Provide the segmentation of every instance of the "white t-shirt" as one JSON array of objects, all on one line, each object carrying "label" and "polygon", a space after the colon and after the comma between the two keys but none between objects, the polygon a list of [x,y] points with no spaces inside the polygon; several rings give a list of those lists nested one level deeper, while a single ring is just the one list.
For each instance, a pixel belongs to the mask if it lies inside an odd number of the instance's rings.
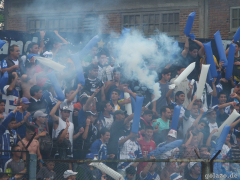
[{"label": "white t-shirt", "polygon": [[212,123],[209,122],[210,134],[214,129],[218,129],[218,126],[216,122],[212,124]]},{"label": "white t-shirt", "polygon": [[[213,91],[209,84],[207,82],[205,87],[205,84],[204,86],[203,93],[201,98],[203,106],[203,107],[207,108],[208,107],[207,104],[207,94],[210,94],[212,91],[213,93]],[[194,82],[196,83],[196,87],[198,87],[198,82]],[[195,95],[197,91],[196,91],[194,95]],[[205,88],[206,86],[207,88],[208,89]]]},{"label": "white t-shirt", "polygon": [[18,58],[16,61],[14,60],[11,61],[16,65],[19,65],[19,61]]},{"label": "white t-shirt", "polygon": [[[65,99],[60,105],[61,110],[64,106],[68,106],[68,108],[73,112],[70,112],[69,121],[72,122],[73,122],[72,118],[74,107],[73,103],[72,102],[68,103],[67,104],[67,99]],[[59,115],[62,119],[61,113],[59,113]]]},{"label": "white t-shirt", "polygon": [[104,116],[105,121],[105,125],[104,123],[103,126],[109,129],[112,125],[113,121],[114,121],[113,116],[114,115],[110,114],[110,117],[106,117]]},{"label": "white t-shirt", "polygon": [[[53,129],[52,134],[52,138],[57,138],[61,130],[65,129],[66,127],[66,122],[64,121],[59,117],[59,122],[58,126],[56,130]],[[74,130],[74,126],[72,122],[70,122],[70,125],[68,129],[69,135],[69,139],[71,143],[72,147],[73,145],[73,138]]]}]

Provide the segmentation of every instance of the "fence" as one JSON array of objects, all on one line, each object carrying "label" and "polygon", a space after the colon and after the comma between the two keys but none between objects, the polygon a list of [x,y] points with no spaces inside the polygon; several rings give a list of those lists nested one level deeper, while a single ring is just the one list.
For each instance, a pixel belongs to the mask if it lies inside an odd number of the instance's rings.
[{"label": "fence", "polygon": [[[65,171],[71,169],[75,172],[77,172],[76,179],[79,180],[101,179],[110,180],[115,179],[120,180],[124,180],[126,175],[125,171],[117,170],[117,165],[120,163],[145,163],[142,170],[146,167],[150,166],[149,167],[148,172],[149,172],[151,168],[154,168],[154,173],[159,176],[169,179],[170,175],[174,173],[180,173],[185,179],[187,173],[189,173],[188,168],[188,164],[191,162],[197,162],[201,163],[201,179],[212,179],[217,178],[228,179],[226,178],[235,179],[240,179],[237,172],[233,172],[229,174],[223,174],[221,175],[213,173],[213,167],[214,163],[223,163],[226,165],[234,167],[234,163],[240,163],[240,160],[223,160],[215,159],[217,160],[203,159],[143,159],[113,160],[69,160],[51,159],[47,159],[43,160],[43,168],[38,165],[42,163],[37,163],[37,156],[35,155],[28,154],[27,159],[24,163],[25,163],[26,172],[20,173],[11,172],[7,171],[0,173],[1,176],[10,177],[18,177],[19,179],[30,180],[42,180],[47,177],[50,180],[65,180],[63,175]],[[135,179],[137,180],[140,179],[140,175],[136,175]],[[185,168],[178,168],[185,163]],[[164,162],[165,168],[161,169]],[[21,152],[29,153],[25,151]],[[178,167],[175,167],[177,163]]]},{"label": "fence", "polygon": [[[14,151],[0,150],[1,154],[0,165],[1,165],[0,170],[0,179],[3,178],[11,178],[15,177],[16,180],[21,179],[30,179],[29,173],[30,169],[29,169],[32,164],[31,162],[36,160],[35,159],[34,155],[30,155],[28,151]],[[20,157],[22,153],[26,153],[26,159],[24,162],[23,160],[19,158],[19,162],[17,159],[13,159],[8,156],[13,154],[11,153],[21,153],[20,155]]]},{"label": "fence", "polygon": [[[53,179],[60,180],[64,180],[63,175],[65,171],[70,169],[77,173],[76,178],[78,180],[99,179],[112,180],[114,179],[119,180],[123,180],[126,176],[126,171],[124,171],[117,169],[117,165],[121,163],[127,164],[128,163],[144,163],[142,171],[148,166],[147,172],[156,173],[156,176],[166,179],[170,179],[170,174],[177,173],[183,176],[182,180],[183,179],[187,179],[186,175],[190,173],[189,166],[189,162],[197,162],[199,165],[199,177],[201,174],[201,179],[209,179],[209,180],[217,178],[220,179],[240,179],[240,176],[238,176],[238,171],[226,174],[214,174],[213,169],[214,163],[223,163],[233,167],[233,163],[240,163],[240,160],[221,160],[212,158],[214,159],[140,159],[116,160],[118,159],[112,160],[68,160],[52,159],[48,159],[44,160],[44,166],[54,165],[53,171],[56,173]],[[138,171],[134,178],[136,180],[142,180],[140,176]],[[41,171],[38,166],[38,175]],[[161,169],[164,164],[165,168]],[[153,179],[147,179],[145,180],[155,180]],[[153,169],[150,168],[154,168],[154,172]],[[150,165],[149,167],[148,162]]]},{"label": "fence", "polygon": [[[126,166],[130,163],[141,163],[142,170],[140,167],[140,164],[137,166],[143,171],[150,172],[155,175],[161,177],[161,179],[169,179],[170,175],[174,173],[179,173],[185,178],[190,173],[189,166],[189,162],[198,162],[200,166],[199,165],[199,176],[201,173],[201,179],[212,179],[216,178],[221,179],[240,179],[240,167],[238,164],[240,160],[229,160],[215,159],[220,152],[220,151],[211,159],[134,159],[118,160],[120,159],[104,160],[91,160],[87,159],[83,160],[76,160],[70,159],[66,160],[56,159],[44,159],[42,163],[37,163],[37,155],[29,154],[28,151],[11,151],[13,154],[15,152],[27,153],[27,158],[22,169],[19,169],[19,162],[18,165],[18,172],[15,172],[16,168],[13,163],[8,166],[0,173],[0,177],[15,177],[19,180],[39,180],[43,180],[44,178],[48,178],[48,180],[64,180],[64,172],[70,169],[77,173],[76,178],[78,180],[86,180],[97,179],[113,180],[111,179],[123,180],[127,176],[126,172],[131,169],[130,167],[127,171],[120,170],[117,166],[122,163]],[[220,174],[214,174],[215,170],[214,168],[214,163],[221,163],[221,165],[229,169],[230,173]],[[138,171],[135,176],[136,180],[140,179],[140,172]],[[0,161],[2,165],[6,163],[6,159],[2,158],[1,157]],[[0,151],[3,153],[10,152],[10,151]],[[20,171],[25,170],[24,173]],[[41,167],[38,165],[44,165]],[[133,171],[132,174],[136,174]],[[201,172],[200,170],[201,165]],[[131,177],[131,171],[130,174]]]}]

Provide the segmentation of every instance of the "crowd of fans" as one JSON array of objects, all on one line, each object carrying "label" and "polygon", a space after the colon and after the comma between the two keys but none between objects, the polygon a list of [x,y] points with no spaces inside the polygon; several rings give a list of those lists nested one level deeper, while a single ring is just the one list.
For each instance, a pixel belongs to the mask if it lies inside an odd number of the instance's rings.
[{"label": "crowd of fans", "polygon": [[[240,65],[239,43],[235,43],[236,47],[235,54],[233,75],[229,80],[225,79],[225,69],[222,62],[215,58],[218,77],[209,82],[206,82],[202,97],[198,100],[196,94],[202,64],[206,64],[206,56],[203,44],[198,41],[187,38],[182,53],[178,55],[183,63],[166,64],[165,68],[159,70],[154,69],[155,64],[150,64],[149,68],[158,72],[161,97],[145,109],[145,105],[154,98],[151,89],[137,81],[129,81],[122,72],[123,67],[114,60],[118,58],[114,52],[118,51],[110,43],[107,49],[100,49],[93,47],[90,53],[78,60],[82,65],[85,78],[85,85],[79,84],[76,75],[76,70],[67,50],[68,42],[55,32],[59,39],[53,42],[50,50],[46,54],[43,42],[45,32],[41,32],[41,44],[31,43],[28,47],[28,53],[42,56],[51,54],[51,58],[56,62],[67,67],[67,71],[57,74],[58,81],[65,96],[65,101],[59,101],[54,90],[52,83],[46,75],[52,69],[41,64],[31,56],[20,56],[19,46],[15,45],[10,46],[8,56],[1,61],[1,73],[8,72],[8,84],[1,89],[0,108],[0,120],[1,170],[10,174],[4,174],[0,179],[24,179],[24,175],[18,174],[26,172],[27,151],[31,154],[36,154],[39,166],[37,176],[38,180],[69,179],[67,180],[80,179],[89,180],[96,179],[111,179],[111,177],[100,171],[89,163],[82,164],[72,163],[62,165],[53,159],[69,160],[74,159],[97,159],[101,160],[114,159],[124,160],[129,159],[149,159],[148,153],[167,144],[179,139],[183,140],[183,144],[162,154],[158,157],[151,156],[150,159],[170,159],[174,158],[187,159],[209,159],[216,139],[214,134],[234,109],[239,113],[240,85],[238,73]],[[195,162],[167,163],[142,162],[140,163],[121,162],[105,164],[121,174],[127,180],[175,180],[180,179],[197,180],[201,172],[201,165]],[[240,150],[239,117],[233,124],[221,152],[223,159],[239,160]],[[132,112],[136,95],[144,97],[143,105],[138,134],[131,132],[131,125],[134,114],[126,114],[125,104],[132,104]],[[177,86],[173,89],[168,87],[185,69],[191,62],[196,62],[196,66],[193,72]],[[175,106],[181,106],[181,110],[177,130],[170,129]],[[238,174],[240,168],[238,164],[223,163],[222,168],[226,171]],[[130,93],[130,98],[124,99],[124,93]],[[191,83],[192,78],[195,82]]]}]

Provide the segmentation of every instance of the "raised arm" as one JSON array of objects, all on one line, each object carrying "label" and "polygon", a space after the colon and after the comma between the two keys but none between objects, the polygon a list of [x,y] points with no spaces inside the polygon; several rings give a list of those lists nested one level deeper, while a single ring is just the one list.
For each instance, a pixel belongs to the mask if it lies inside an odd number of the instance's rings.
[{"label": "raised arm", "polygon": [[[229,46],[225,52],[226,56],[228,57],[229,50]],[[234,40],[232,40],[231,43],[234,44]]]},{"label": "raised arm", "polygon": [[68,44],[68,43],[64,38],[59,35],[58,31],[54,31],[55,34],[61,39],[64,44]]},{"label": "raised arm", "polygon": [[90,119],[86,119],[86,126],[83,134],[82,137],[84,140],[87,139],[88,131],[89,131],[89,127],[91,122]]},{"label": "raised arm", "polygon": [[45,32],[44,31],[40,31],[41,40],[40,41],[39,53],[42,53],[44,46],[44,40]]},{"label": "raised arm", "polygon": [[102,86],[101,91],[101,101],[105,101],[106,99],[104,88],[104,86]]},{"label": "raised arm", "polygon": [[[148,162],[146,166],[144,168],[140,175],[144,180],[147,176],[147,172],[148,173],[153,163],[154,162]],[[151,156],[150,159],[155,159],[155,157],[153,156]]]},{"label": "raised arm", "polygon": [[17,83],[18,76],[16,72],[12,72],[12,74],[14,77],[14,79],[11,83],[7,89],[7,92],[12,92],[15,87],[16,81]]},{"label": "raised arm", "polygon": [[13,111],[9,113],[9,114],[6,118],[2,123],[0,126],[0,134],[2,134],[6,131],[4,130],[7,130],[8,126],[9,123],[14,116],[16,112],[20,110],[21,108],[21,106],[17,106]]},{"label": "raised arm", "polygon": [[194,95],[193,99],[189,105],[187,106],[187,110],[191,110],[194,103],[197,98],[197,97],[198,96]]},{"label": "raised arm", "polygon": [[55,115],[55,114],[59,107],[62,102],[63,101],[58,101],[54,107],[52,109],[50,113],[50,115],[53,121],[59,121],[59,117]]},{"label": "raised arm", "polygon": [[134,116],[134,113],[130,115],[124,120],[124,124],[126,124],[132,120]]},{"label": "raised arm", "polygon": [[206,146],[211,147],[211,140],[214,133],[218,131],[217,129],[214,129],[210,134],[207,140],[206,145]]},{"label": "raised arm", "polygon": [[233,128],[240,122],[240,118],[238,119],[234,122],[231,124],[231,128]]},{"label": "raised arm", "polygon": [[80,84],[78,84],[78,86],[76,90],[75,90],[73,94],[72,93],[68,99],[67,98],[67,103],[71,103],[74,99],[75,97],[82,88],[82,85]]},{"label": "raised arm", "polygon": [[190,88],[188,93],[187,94],[187,98],[190,99],[192,95],[193,84],[192,86],[190,80],[189,82],[189,88]]},{"label": "raised arm", "polygon": [[136,98],[136,94],[134,93],[129,89],[128,88],[124,88],[124,92],[126,92],[130,94],[135,100]]},{"label": "raised arm", "polygon": [[171,100],[170,97],[174,90],[175,89],[171,89],[167,92],[166,97],[166,99],[168,104],[171,104]]},{"label": "raised arm", "polygon": [[118,141],[118,145],[120,146],[126,142],[126,141],[135,136],[137,135],[132,132],[130,132],[130,134],[124,138]]},{"label": "raised arm", "polygon": [[82,128],[80,128],[78,133],[77,133],[73,136],[73,140],[77,139],[84,131],[84,130],[83,126]]},{"label": "raised arm", "polygon": [[70,123],[68,119],[66,121],[66,128],[65,128],[60,136],[59,141],[58,139],[59,144],[61,144],[65,138],[68,131],[68,129],[70,125]]},{"label": "raised arm", "polygon": [[204,113],[204,110],[202,109],[200,109],[200,113],[194,122],[192,126],[196,127],[197,126],[199,121]]},{"label": "raised arm", "polygon": [[198,52],[199,56],[202,57],[203,57],[203,56],[205,52],[204,46],[203,45],[200,41],[196,40],[192,40],[199,46],[200,46],[200,48]]},{"label": "raised arm", "polygon": [[214,78],[214,81],[212,82],[213,92],[209,93],[214,97],[217,97],[217,92],[215,84],[217,78]]},{"label": "raised arm", "polygon": [[100,89],[101,88],[97,87],[94,93],[90,96],[86,102],[87,103],[83,105],[83,111],[85,111],[89,110],[89,107],[91,103],[93,100],[93,99],[97,94],[100,90]]},{"label": "raised arm", "polygon": [[186,37],[185,40],[184,50],[182,51],[182,55],[185,59],[187,55],[189,50],[189,37]]},{"label": "raised arm", "polygon": [[107,81],[105,85],[104,92],[106,94],[110,88],[111,86],[115,85],[115,81],[114,80],[112,81]]},{"label": "raised arm", "polygon": [[25,122],[29,125],[30,124],[28,120],[30,116],[30,114],[31,113],[27,112],[22,121],[18,122],[19,123],[14,124],[12,128],[15,129],[16,129],[24,124]]}]

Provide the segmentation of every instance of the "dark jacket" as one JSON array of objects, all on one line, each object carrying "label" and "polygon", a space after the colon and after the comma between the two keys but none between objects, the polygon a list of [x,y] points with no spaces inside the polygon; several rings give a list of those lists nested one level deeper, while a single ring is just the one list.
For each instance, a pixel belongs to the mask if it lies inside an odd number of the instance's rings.
[{"label": "dark jacket", "polygon": [[40,110],[45,113],[46,111],[46,106],[44,100],[41,99],[36,102],[33,98],[30,98],[29,101],[31,103],[27,110],[29,110],[27,111],[31,113],[32,116],[36,111]]},{"label": "dark jacket", "polygon": [[[14,71],[8,72],[10,73],[14,72],[18,72],[22,74],[24,73],[24,69],[25,69],[22,61],[20,57],[18,60],[19,61],[19,65],[20,71],[12,70]],[[11,67],[15,65],[14,62],[13,62],[11,57],[9,56],[5,57],[7,58],[3,58],[5,59],[7,64],[7,68]]]}]

